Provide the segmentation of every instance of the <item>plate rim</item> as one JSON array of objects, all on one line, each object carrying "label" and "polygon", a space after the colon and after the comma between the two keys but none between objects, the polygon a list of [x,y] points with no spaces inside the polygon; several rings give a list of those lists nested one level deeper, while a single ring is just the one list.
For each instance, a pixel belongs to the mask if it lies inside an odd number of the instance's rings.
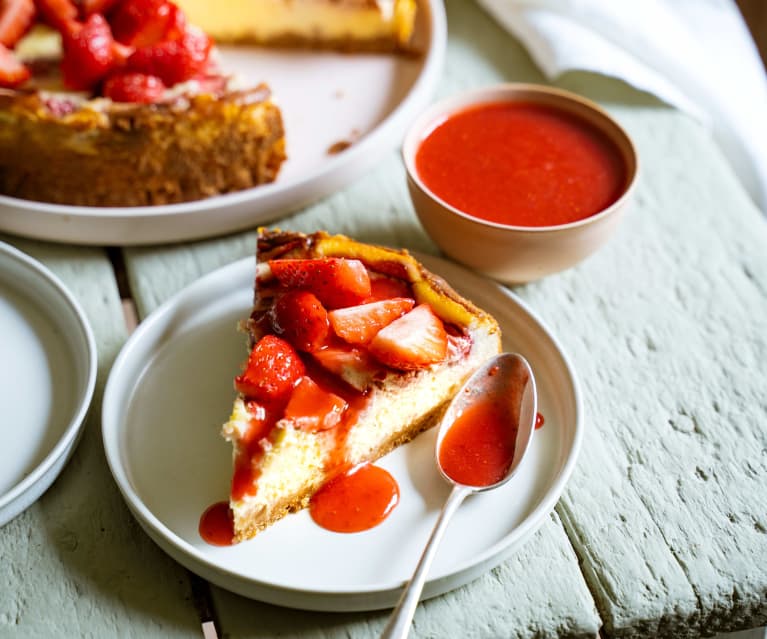
[{"label": "plate rim", "polygon": [[[195,297],[218,280],[225,282],[233,279],[233,273],[243,270],[255,273],[255,259],[251,255],[212,271],[176,293],[157,308],[140,324],[118,354],[107,381],[102,402],[102,435],[106,457],[112,475],[131,512],[145,531],[160,547],[177,561],[227,590],[268,603],[304,609],[331,611],[361,611],[390,607],[388,603],[359,602],[402,590],[403,582],[395,582],[364,587],[356,586],[336,587],[324,589],[295,587],[250,578],[219,565],[174,532],[153,513],[132,487],[119,444],[120,421],[112,397],[120,391],[115,390],[122,370],[140,344],[145,333],[150,331],[188,297]],[[571,383],[575,417],[572,432],[572,443],[565,462],[553,478],[545,496],[513,531],[477,555],[440,573],[431,573],[426,581],[425,598],[442,594],[468,582],[500,563],[527,540],[543,524],[558,502],[578,460],[584,429],[582,392],[576,372],[568,355],[557,338],[539,316],[511,290],[444,258],[412,251],[415,257],[439,274],[442,265],[484,284],[515,304],[540,329],[545,333],[559,356]],[[239,584],[223,583],[217,576],[225,576]],[[341,598],[356,597],[354,602],[343,602]],[[240,587],[239,583],[247,583],[249,587]]]},{"label": "plate rim", "polygon": [[[118,244],[133,246],[207,238],[243,230],[275,220],[323,198],[351,183],[382,158],[386,151],[398,145],[411,121],[432,97],[443,68],[447,50],[447,21],[445,8],[441,0],[418,0],[420,6],[427,8],[425,28],[428,34],[428,42],[419,74],[401,101],[366,135],[342,154],[331,157],[320,167],[286,183],[274,182],[243,190],[187,202],[161,205],[130,207],[92,207],[41,202],[0,194],[0,230],[35,239],[84,245]],[[94,222],[111,227],[106,231],[91,229],[90,234],[83,235],[82,228]],[[221,223],[210,222],[197,227],[189,224],[190,219],[198,221],[207,216]],[[128,237],[119,231],[127,224],[138,224]],[[254,216],[253,209],[262,205],[266,211]],[[232,211],[250,207],[247,211],[233,216]],[[150,222],[163,222],[163,229],[158,233],[157,225]],[[164,226],[168,223],[173,227],[173,232]],[[312,196],[304,193],[313,188]],[[282,203],[280,198],[287,198],[289,202]],[[295,200],[287,197],[295,192]]]},{"label": "plate rim", "polygon": [[[61,458],[69,453],[83,432],[94,394],[98,369],[98,355],[94,334],[86,315],[79,303],[58,276],[36,259],[7,243],[0,240],[0,255],[7,257],[19,263],[36,277],[52,286],[72,312],[82,332],[86,349],[87,377],[84,392],[79,396],[74,413],[61,436],[41,461],[30,473],[4,493],[0,493],[0,510],[11,507],[26,494],[46,476]],[[45,313],[48,320],[57,325],[56,316],[50,313]],[[43,489],[43,493],[60,473],[60,469]],[[12,519],[28,507],[28,505],[8,520]],[[44,312],[46,307],[37,306]]]}]

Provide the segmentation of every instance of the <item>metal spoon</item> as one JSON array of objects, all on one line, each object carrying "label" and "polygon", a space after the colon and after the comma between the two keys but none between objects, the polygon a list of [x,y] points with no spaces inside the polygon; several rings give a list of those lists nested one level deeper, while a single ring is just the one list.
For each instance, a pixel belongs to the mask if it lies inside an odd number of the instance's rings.
[{"label": "metal spoon", "polygon": [[[437,465],[444,478],[454,486],[445,503],[413,575],[403,592],[382,634],[380,639],[402,639],[407,637],[429,568],[450,518],[469,494],[492,490],[505,484],[516,472],[529,446],[535,426],[537,410],[537,395],[534,377],[528,362],[520,355],[513,353],[503,353],[491,359],[472,375],[452,401],[440,423],[436,446]],[[486,400],[493,397],[502,401],[508,416],[508,428],[517,430],[512,460],[502,479],[489,485],[476,486],[461,484],[450,477],[440,464],[440,448],[445,437],[457,418],[474,402]]]}]

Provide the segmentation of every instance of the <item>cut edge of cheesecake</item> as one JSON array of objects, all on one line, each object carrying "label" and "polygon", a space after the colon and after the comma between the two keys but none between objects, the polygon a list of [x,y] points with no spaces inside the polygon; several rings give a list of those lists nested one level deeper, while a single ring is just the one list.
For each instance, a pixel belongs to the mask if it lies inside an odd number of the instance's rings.
[{"label": "cut edge of cheesecake", "polygon": [[[259,229],[257,263],[262,264],[271,259],[335,257],[360,260],[371,272],[404,280],[411,286],[417,303],[428,303],[443,321],[462,332],[469,345],[465,352],[447,361],[419,370],[405,372],[390,370],[366,389],[365,408],[344,434],[342,462],[328,467],[338,436],[333,430],[311,433],[294,428],[289,420],[280,420],[265,439],[259,460],[249,462],[258,465],[258,486],[255,494],[229,500],[234,521],[235,541],[239,542],[252,537],[289,513],[305,508],[313,495],[326,481],[343,469],[375,461],[438,423],[449,402],[465,381],[482,363],[501,351],[500,328],[492,317],[461,296],[441,278],[430,272],[407,252],[358,242],[343,236],[319,232],[309,235]],[[231,416],[222,428],[222,436],[233,444],[233,466],[245,450],[241,443],[247,432],[251,417],[244,396],[235,399]],[[250,347],[263,335],[253,319],[247,323]],[[262,311],[269,298],[260,296],[257,284],[253,313]]]},{"label": "cut edge of cheesecake", "polygon": [[201,26],[220,43],[235,44],[253,44],[261,46],[334,50],[346,52],[412,52],[411,42],[417,9],[416,0],[231,0],[223,12],[206,0],[180,0],[176,3],[186,12],[192,22]]}]

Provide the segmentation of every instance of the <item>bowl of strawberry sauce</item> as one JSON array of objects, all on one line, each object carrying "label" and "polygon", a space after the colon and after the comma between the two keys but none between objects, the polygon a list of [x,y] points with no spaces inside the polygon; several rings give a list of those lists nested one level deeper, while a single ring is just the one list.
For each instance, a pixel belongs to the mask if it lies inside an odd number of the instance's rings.
[{"label": "bowl of strawberry sauce", "polygon": [[418,118],[405,137],[403,152],[410,194],[419,220],[436,244],[450,257],[497,280],[511,284],[528,282],[570,268],[597,250],[613,234],[631,199],[638,171],[638,158],[630,137],[609,114],[593,102],[569,92],[545,86],[522,84],[505,84],[464,93],[436,103]]}]

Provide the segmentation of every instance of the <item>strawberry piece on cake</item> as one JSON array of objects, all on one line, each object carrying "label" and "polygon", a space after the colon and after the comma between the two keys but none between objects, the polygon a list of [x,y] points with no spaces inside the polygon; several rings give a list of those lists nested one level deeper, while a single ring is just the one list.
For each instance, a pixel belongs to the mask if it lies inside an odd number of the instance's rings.
[{"label": "strawberry piece on cake", "polygon": [[411,370],[425,367],[442,361],[446,358],[448,341],[443,323],[427,304],[421,304],[377,333],[369,345],[369,352],[382,363],[400,370]]},{"label": "strawberry piece on cake", "polygon": [[271,335],[266,335],[255,345],[251,352],[244,373],[235,378],[235,388],[246,397],[267,403],[281,402],[289,397],[296,383],[304,375],[304,366],[299,356],[292,346],[278,337]]},{"label": "strawberry piece on cake", "polygon": [[368,298],[371,292],[369,275],[361,261],[336,258],[320,258],[303,260],[288,259],[270,260],[269,265],[272,273],[283,287],[291,289],[302,289],[312,291],[327,309],[331,309],[358,304]]},{"label": "strawberry piece on cake", "polygon": [[368,344],[376,335],[379,331],[404,314],[411,310],[415,304],[414,299],[397,297],[339,309],[330,312],[328,316],[331,325],[336,335],[350,344],[361,345]]},{"label": "strawberry piece on cake", "polygon": [[326,344],[329,332],[329,326],[328,313],[317,297],[311,292],[304,290],[297,290],[288,292],[278,298],[274,304],[272,311],[272,324],[276,333],[282,336],[296,348],[302,351],[311,352],[316,351]]},{"label": "strawberry piece on cake", "polygon": [[33,23],[36,11],[33,0],[0,0],[0,45],[11,49],[16,43],[29,29]]}]

